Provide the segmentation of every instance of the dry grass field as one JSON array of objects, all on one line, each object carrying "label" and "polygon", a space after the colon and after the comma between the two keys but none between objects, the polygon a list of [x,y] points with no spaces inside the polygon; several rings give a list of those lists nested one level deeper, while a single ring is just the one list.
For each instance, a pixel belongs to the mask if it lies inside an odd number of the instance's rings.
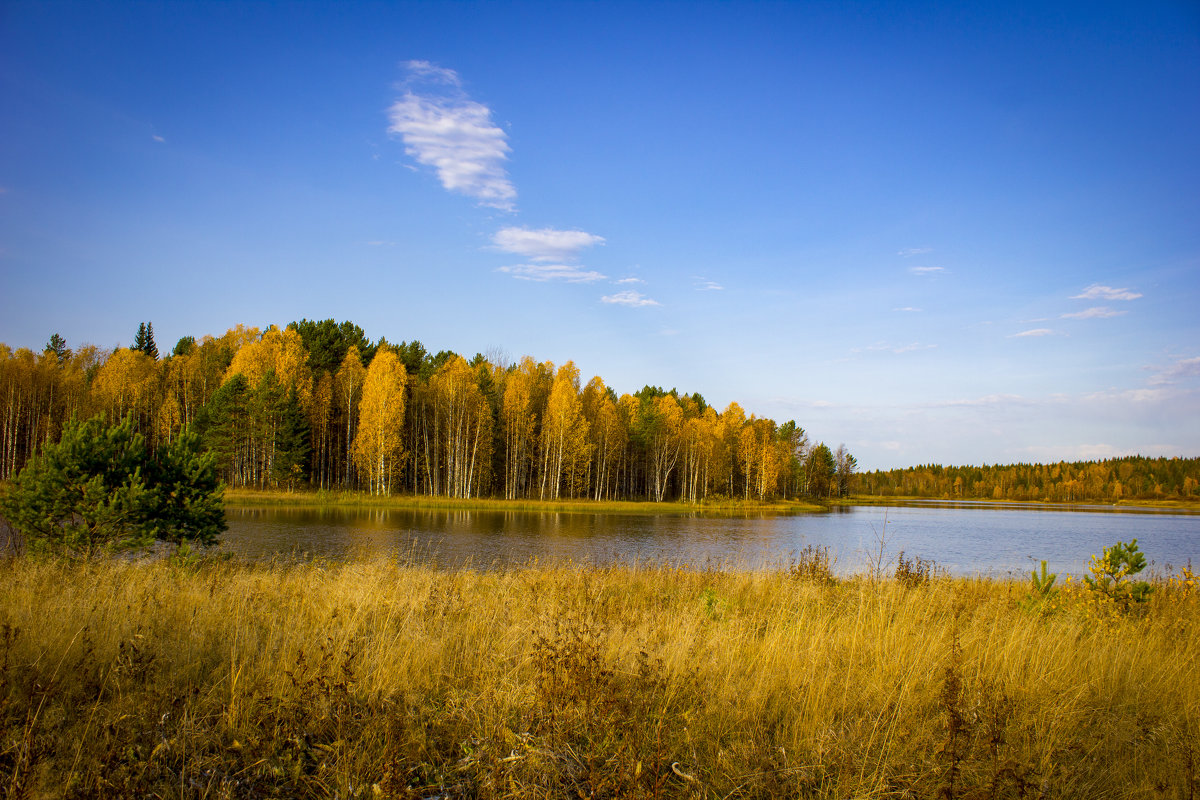
[{"label": "dry grass field", "polygon": [[0,797],[669,798],[1195,798],[1200,779],[1200,601],[1187,582],[1160,580],[1149,600],[1128,611],[1072,585],[1038,607],[1024,602],[1029,586],[1001,581],[913,576],[835,580],[813,562],[789,571],[729,571],[641,566],[442,571],[418,565],[378,563],[255,565],[234,563],[111,560],[74,564],[24,559],[0,565]]}]

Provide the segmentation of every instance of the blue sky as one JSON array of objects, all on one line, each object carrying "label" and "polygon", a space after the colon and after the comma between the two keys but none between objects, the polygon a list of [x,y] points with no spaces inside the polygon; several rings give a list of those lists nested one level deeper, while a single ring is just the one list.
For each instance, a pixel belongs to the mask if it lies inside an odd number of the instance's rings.
[{"label": "blue sky", "polygon": [[152,320],[160,347],[232,327],[329,318],[354,320],[373,338],[420,340],[432,350],[491,351],[575,364],[625,393],[653,383],[805,426],[813,439],[846,444],[865,468],[931,463],[991,463],[1142,455],[1200,455],[1200,8],[1194,3],[963,4],[819,3],[9,3],[0,8],[0,342],[39,349],[56,330],[71,343],[129,344],[140,320]]}]

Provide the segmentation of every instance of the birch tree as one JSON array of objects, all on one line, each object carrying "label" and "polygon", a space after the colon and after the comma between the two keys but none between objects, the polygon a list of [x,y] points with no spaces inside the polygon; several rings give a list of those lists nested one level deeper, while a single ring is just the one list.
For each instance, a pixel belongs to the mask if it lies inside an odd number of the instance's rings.
[{"label": "birch tree", "polygon": [[385,495],[390,493],[392,480],[400,459],[405,402],[406,369],[390,348],[379,348],[366,372],[359,409],[359,424],[353,447],[355,462],[371,493]]}]

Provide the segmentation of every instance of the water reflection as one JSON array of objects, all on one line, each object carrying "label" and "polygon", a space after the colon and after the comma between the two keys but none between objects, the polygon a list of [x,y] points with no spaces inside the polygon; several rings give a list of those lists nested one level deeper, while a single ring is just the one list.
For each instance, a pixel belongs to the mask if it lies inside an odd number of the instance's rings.
[{"label": "water reflection", "polygon": [[405,558],[452,568],[481,568],[533,562],[597,564],[647,561],[681,566],[754,568],[785,565],[808,544],[828,548],[840,574],[860,572],[882,552],[884,562],[894,564],[899,551],[933,560],[955,574],[1025,575],[1043,557],[1053,570],[1081,575],[1090,555],[1117,541],[1138,538],[1142,551],[1160,568],[1200,559],[1200,517],[1176,514],[1132,515],[1092,512],[922,506],[897,508],[851,507],[820,514],[719,517],[470,510],[415,510],[320,508],[230,508],[227,513],[230,526],[221,548],[250,559],[304,554],[336,559]]}]

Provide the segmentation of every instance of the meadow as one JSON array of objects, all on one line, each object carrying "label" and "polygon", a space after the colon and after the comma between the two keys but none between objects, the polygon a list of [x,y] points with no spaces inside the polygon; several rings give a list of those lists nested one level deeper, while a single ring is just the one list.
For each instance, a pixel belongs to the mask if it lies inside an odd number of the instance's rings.
[{"label": "meadow", "polygon": [[1073,584],[1034,602],[1021,582],[939,577],[920,562],[893,575],[834,579],[818,552],[808,551],[792,569],[755,571],[639,565],[442,571],[413,562],[253,564],[205,558],[63,562],[25,558],[0,564],[0,792],[4,797],[675,798],[1092,798],[1143,797],[1194,798],[1200,783],[1200,603],[1189,576],[1158,580],[1147,601],[1123,605]]}]

